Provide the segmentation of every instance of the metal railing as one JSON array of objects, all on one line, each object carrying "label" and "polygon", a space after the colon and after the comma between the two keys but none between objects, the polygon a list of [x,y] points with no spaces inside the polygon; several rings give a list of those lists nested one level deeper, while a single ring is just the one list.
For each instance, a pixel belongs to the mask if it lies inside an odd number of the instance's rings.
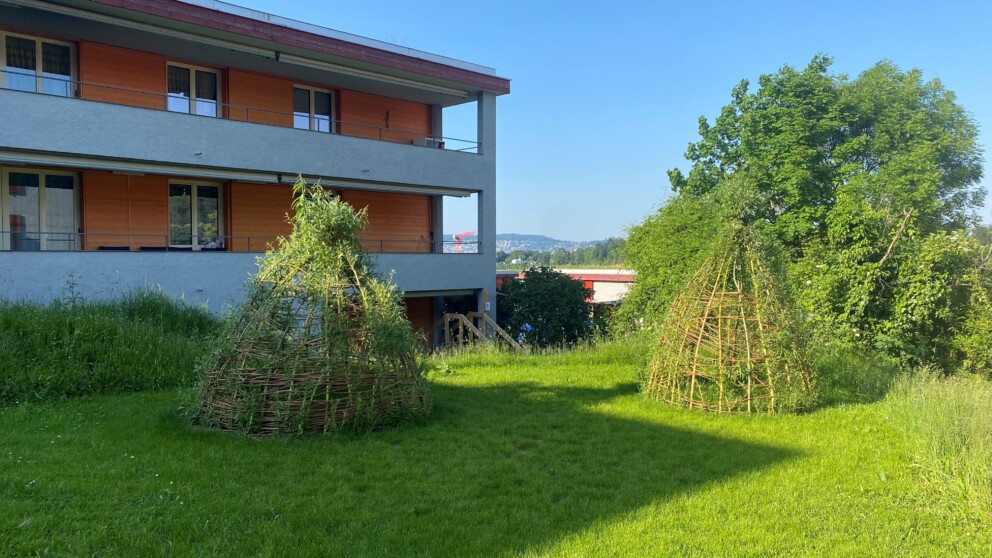
[{"label": "metal railing", "polygon": [[[91,251],[138,252],[217,252],[262,253],[277,245],[278,241],[276,237],[220,235],[191,239],[188,235],[152,234],[107,232],[53,232],[0,230],[0,251],[36,251],[59,252]],[[447,240],[438,241],[397,239],[361,238],[362,248],[370,253],[385,254],[479,254],[479,243]]]},{"label": "metal railing", "polygon": [[[319,117],[244,105],[235,104],[120,86],[51,77],[40,77],[44,90],[16,88],[20,91],[166,111],[210,118],[210,117],[322,133],[332,133],[344,136],[361,138],[469,153],[478,153],[479,142],[449,137],[427,136],[420,132],[356,122]],[[6,74],[25,76],[23,72],[0,69],[0,77],[6,78]],[[174,110],[181,103],[186,104],[186,110]],[[301,120],[306,120],[307,127],[302,127]],[[11,81],[4,78],[4,83]]]}]

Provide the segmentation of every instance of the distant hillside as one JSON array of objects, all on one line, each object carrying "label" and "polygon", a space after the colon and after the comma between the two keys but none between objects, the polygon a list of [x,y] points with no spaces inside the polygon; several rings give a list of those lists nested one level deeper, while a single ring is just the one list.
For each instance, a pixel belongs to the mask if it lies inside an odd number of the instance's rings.
[{"label": "distant hillside", "polygon": [[535,235],[507,233],[496,235],[497,251],[510,252],[517,250],[527,250],[545,252],[553,252],[559,249],[569,251],[595,245],[600,241],[569,241],[556,239],[541,235]]}]

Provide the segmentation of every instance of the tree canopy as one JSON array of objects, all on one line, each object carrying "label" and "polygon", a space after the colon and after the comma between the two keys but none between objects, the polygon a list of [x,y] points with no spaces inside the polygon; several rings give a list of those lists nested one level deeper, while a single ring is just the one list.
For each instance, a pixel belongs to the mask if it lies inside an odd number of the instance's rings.
[{"label": "tree canopy", "polygon": [[687,174],[675,168],[668,173],[676,195],[656,213],[630,231],[627,248],[630,265],[638,271],[638,281],[619,317],[629,320],[653,315],[658,308],[667,307],[694,268],[714,229],[733,217],[768,232],[785,251],[789,276],[808,322],[831,341],[878,348],[905,361],[947,364],[956,359],[953,339],[960,331],[970,295],[964,276],[975,266],[979,245],[964,231],[974,224],[986,192],[980,187],[983,160],[975,122],[939,80],[924,81],[920,70],[902,71],[890,62],[880,62],[853,79],[829,73],[831,59],[819,54],[802,70],[787,66],[760,79],[755,92],[745,80],[732,89],[731,100],[712,124],[701,117],[698,141],[691,143],[685,155],[692,165]]},{"label": "tree canopy", "polygon": [[499,325],[508,331],[523,333],[526,343],[542,347],[549,346],[571,345],[582,338],[591,330],[590,309],[586,301],[593,293],[584,286],[582,281],[574,279],[565,274],[546,267],[527,269],[523,280],[511,280],[497,290],[500,297],[497,307]]}]

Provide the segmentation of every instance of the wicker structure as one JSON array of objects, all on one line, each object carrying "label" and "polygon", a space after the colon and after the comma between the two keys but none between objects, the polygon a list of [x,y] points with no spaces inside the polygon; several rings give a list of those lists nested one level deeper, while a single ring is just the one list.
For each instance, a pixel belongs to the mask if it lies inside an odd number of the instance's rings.
[{"label": "wicker structure", "polygon": [[682,406],[721,413],[772,413],[802,409],[812,398],[811,371],[794,321],[777,283],[775,275],[768,268],[748,227],[733,226],[674,302],[664,322],[644,390],[648,397]]},{"label": "wicker structure", "polygon": [[299,433],[376,429],[429,413],[430,407],[428,387],[415,357],[418,345],[395,287],[375,276],[370,258],[361,250],[357,233],[366,223],[364,212],[357,213],[327,191],[297,183],[292,235],[262,259],[260,271],[251,283],[248,299],[230,319],[224,338],[204,367],[197,419],[203,426],[258,434]]}]

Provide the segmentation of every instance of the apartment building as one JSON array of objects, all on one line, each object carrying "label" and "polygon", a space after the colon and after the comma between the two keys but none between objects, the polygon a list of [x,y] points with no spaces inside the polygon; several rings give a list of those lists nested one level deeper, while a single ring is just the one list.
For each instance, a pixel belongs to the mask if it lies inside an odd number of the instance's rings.
[{"label": "apartment building", "polygon": [[[427,330],[449,297],[475,297],[480,310],[495,311],[495,97],[509,92],[509,82],[489,68],[209,0],[0,0],[0,247],[0,297],[49,301],[70,292],[91,299],[112,297],[135,287],[155,287],[219,311],[241,299],[245,279],[257,268],[256,257],[286,232],[292,185],[298,174],[331,188],[355,208],[367,208],[370,222],[362,243],[377,256],[380,270],[405,291],[410,319]],[[445,201],[464,197],[476,200],[478,243],[451,251],[443,231]],[[443,134],[445,109],[468,103],[475,105],[475,137],[452,139]]]}]

